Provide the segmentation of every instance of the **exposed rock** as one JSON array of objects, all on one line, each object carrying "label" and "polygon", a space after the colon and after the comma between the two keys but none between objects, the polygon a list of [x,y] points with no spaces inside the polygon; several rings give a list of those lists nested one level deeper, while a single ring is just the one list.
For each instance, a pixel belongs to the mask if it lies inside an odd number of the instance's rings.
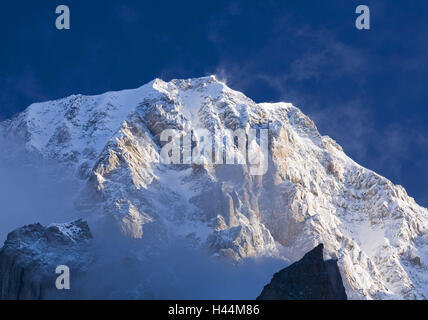
[{"label": "exposed rock", "polygon": [[[195,244],[208,247],[212,253],[240,260],[250,257],[283,255],[286,260],[295,262],[318,243],[325,243],[325,257],[337,258],[348,299],[425,299],[428,295],[428,251],[428,210],[420,206],[399,186],[354,162],[333,139],[321,135],[313,122],[296,107],[289,103],[257,103],[213,77],[164,82],[157,79],[139,88],[93,96],[76,95],[59,100],[33,104],[10,121],[2,123],[0,133],[8,143],[17,137],[22,137],[26,149],[65,165],[80,178],[80,193],[69,193],[77,205],[72,211],[101,223],[105,220],[116,230],[131,238],[159,244],[177,236],[194,239]],[[249,130],[268,129],[268,171],[263,175],[251,175],[254,164],[218,165],[195,164],[171,165],[160,162],[163,144],[159,137],[165,128],[185,132],[187,138],[198,129],[208,130],[217,140],[224,138],[228,130],[243,129],[248,137]],[[23,162],[14,149],[21,145],[13,142],[10,152],[2,152],[1,157],[13,163]],[[229,143],[225,154],[236,154],[234,144]],[[110,238],[115,233],[105,232]]]},{"label": "exposed rock", "polygon": [[81,219],[70,223],[55,224],[45,227],[38,223],[22,227],[9,234],[0,253],[0,299],[36,299],[65,298],[70,293],[65,290],[56,290],[55,281],[58,276],[55,272],[58,265],[65,265],[70,268],[71,282],[90,262],[90,257],[87,248],[92,237],[87,223]]},{"label": "exposed rock", "polygon": [[275,274],[271,282],[265,286],[261,294],[257,299],[260,300],[346,300],[347,298],[338,266],[336,260],[323,261],[323,244],[320,244],[309,252],[300,260]]}]

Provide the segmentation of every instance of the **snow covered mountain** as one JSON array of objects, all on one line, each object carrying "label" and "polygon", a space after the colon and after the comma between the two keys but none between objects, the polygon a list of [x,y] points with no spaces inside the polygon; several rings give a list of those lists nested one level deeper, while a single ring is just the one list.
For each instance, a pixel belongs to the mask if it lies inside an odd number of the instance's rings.
[{"label": "snow covered mountain", "polygon": [[92,253],[89,249],[92,236],[86,223],[80,219],[71,223],[53,224],[45,228],[39,224],[28,225],[14,231],[9,234],[4,246],[0,251],[0,300],[31,300],[59,298],[65,299],[70,298],[69,292],[56,290],[55,285],[57,274],[53,272],[57,266],[64,265],[73,270],[73,277],[85,272],[88,265],[93,262]]},{"label": "snow covered mountain", "polygon": [[[394,185],[387,179],[355,163],[332,138],[320,135],[314,123],[291,103],[256,103],[241,93],[231,89],[213,76],[195,79],[164,81],[157,79],[137,89],[106,93],[98,96],[75,95],[59,100],[33,104],[12,119],[0,124],[0,135],[6,140],[19,139],[27,152],[60,162],[79,180],[79,190],[69,196],[74,202],[76,217],[87,217],[93,230],[116,233],[143,243],[166,243],[178,237],[188,240],[191,245],[206,249],[213,255],[240,261],[249,257],[276,256],[295,262],[319,243],[324,243],[325,259],[337,258],[348,299],[424,299],[428,297],[428,210],[416,204],[401,186]],[[168,141],[161,141],[163,132],[168,129],[189,132],[205,129],[221,141],[230,131],[242,129],[249,137],[251,129],[268,130],[268,153],[266,173],[251,174],[252,164],[213,164],[204,160],[187,164],[167,164],[162,161],[162,149]],[[237,146],[233,143],[226,145],[225,153],[235,153]],[[16,154],[11,150],[4,158],[13,163]],[[181,152],[185,146],[177,145]]]}]

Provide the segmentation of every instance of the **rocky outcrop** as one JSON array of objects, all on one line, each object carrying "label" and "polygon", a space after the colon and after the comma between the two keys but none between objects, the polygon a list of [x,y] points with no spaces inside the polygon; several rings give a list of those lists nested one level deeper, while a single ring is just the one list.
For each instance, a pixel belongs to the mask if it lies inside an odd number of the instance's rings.
[{"label": "rocky outcrop", "polygon": [[[296,261],[317,244],[323,242],[325,257],[337,259],[348,299],[424,299],[428,297],[428,251],[428,210],[419,206],[401,187],[354,162],[333,139],[321,135],[312,121],[291,103],[257,103],[212,76],[196,79],[164,81],[157,79],[137,89],[106,93],[98,96],[73,96],[59,100],[33,104],[11,120],[1,124],[0,138],[4,136],[4,143],[0,142],[1,149],[15,139],[24,139],[24,143],[12,143],[7,152],[2,152],[0,161],[22,164],[22,158],[15,149],[33,150],[35,154],[67,166],[66,173],[74,173],[78,178],[76,192],[70,192],[68,199],[77,205],[69,210],[96,222],[93,227],[102,230],[106,224],[111,232],[102,232],[112,240],[116,232],[145,245],[169,244],[174,238],[191,239],[194,246],[207,247],[213,255],[226,256],[238,261],[253,257],[282,255],[287,261]],[[229,130],[245,131],[248,162],[231,164],[212,162],[196,153],[191,164],[183,162],[190,148],[184,144],[185,137],[193,148],[197,141],[204,141],[201,129],[208,132],[225,153],[214,151],[214,155],[237,156],[238,147]],[[265,171],[253,175],[254,164],[251,160],[258,149],[250,133],[256,129],[261,151],[267,150]],[[183,165],[173,165],[160,160],[166,143],[181,154]],[[162,141],[160,134],[166,129],[181,132],[181,139]],[[262,129],[268,129],[267,147],[263,148]],[[59,180],[64,179],[62,170],[52,175]],[[38,168],[37,162],[28,161],[30,165]]]},{"label": "rocky outcrop", "polygon": [[71,281],[91,262],[87,249],[92,236],[86,221],[78,220],[70,223],[54,224],[45,227],[38,223],[22,227],[10,233],[3,247],[0,251],[0,299],[23,299],[27,300],[40,299],[65,298],[72,293],[67,290],[56,290],[55,281],[58,276],[55,272],[58,266],[65,265],[70,268]]},{"label": "rocky outcrop", "polygon": [[332,259],[325,261],[323,259],[323,244],[320,244],[309,252],[300,260],[275,274],[271,282],[265,286],[261,294],[257,299],[260,300],[346,300],[347,298],[340,273],[337,265],[337,261]]}]

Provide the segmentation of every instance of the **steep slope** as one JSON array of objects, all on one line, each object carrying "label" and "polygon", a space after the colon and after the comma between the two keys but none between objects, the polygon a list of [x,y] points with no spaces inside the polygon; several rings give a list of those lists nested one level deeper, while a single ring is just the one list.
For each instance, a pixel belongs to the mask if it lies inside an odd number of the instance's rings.
[{"label": "steep slope", "polygon": [[[254,256],[281,256],[295,262],[318,243],[325,243],[325,258],[336,258],[349,299],[424,298],[428,295],[427,262],[427,209],[418,206],[403,188],[352,161],[335,141],[319,134],[314,123],[297,108],[288,103],[266,103],[258,104],[211,76],[197,79],[164,81],[157,79],[137,89],[108,93],[98,96],[73,96],[60,100],[34,104],[13,119],[2,124],[5,138],[20,137],[28,150],[67,165],[81,181],[81,192],[75,195],[78,215],[87,217],[101,231],[107,226],[128,237],[139,239],[145,244],[172,241],[176,236],[188,239],[191,244],[206,248],[213,254],[239,260]],[[203,128],[222,144],[226,136],[225,154],[239,154],[229,130],[243,130],[248,141],[248,160],[241,164],[212,164],[206,153],[202,153],[187,164],[166,164],[162,150],[169,143],[184,154],[179,158],[186,163],[186,146],[175,140],[165,140],[163,135],[168,128],[180,131],[183,139],[193,137],[192,147],[203,140],[200,133]],[[268,157],[262,157],[265,167],[259,162],[249,161],[254,145],[250,138],[253,129],[268,130]],[[259,150],[263,149],[263,139],[260,135]]]},{"label": "steep slope", "polygon": [[53,224],[47,227],[37,224],[28,225],[14,231],[9,234],[3,248],[0,251],[0,299],[22,299],[26,300],[33,299],[43,299],[55,297],[67,298],[67,291],[56,290],[55,283],[57,275],[55,271],[58,266],[63,265],[68,266],[73,274],[73,278],[83,272],[91,262],[92,258],[88,250],[89,242],[92,237],[87,223],[82,220],[78,220],[70,223],[60,224]]}]

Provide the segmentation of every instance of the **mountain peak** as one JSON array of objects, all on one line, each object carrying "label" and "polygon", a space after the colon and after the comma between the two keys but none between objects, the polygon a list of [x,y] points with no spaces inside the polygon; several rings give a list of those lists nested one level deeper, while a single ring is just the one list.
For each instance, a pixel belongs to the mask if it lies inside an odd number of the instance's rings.
[{"label": "mountain peak", "polygon": [[[90,215],[95,222],[103,221],[123,236],[144,240],[144,244],[173,241],[178,237],[207,250],[213,255],[239,261],[248,257],[279,256],[295,262],[318,243],[324,243],[324,256],[337,259],[348,297],[361,299],[386,298],[423,298],[428,296],[427,283],[421,270],[428,266],[428,254],[425,249],[428,242],[428,210],[417,205],[401,187],[393,185],[388,179],[358,165],[348,157],[334,140],[320,135],[313,121],[290,103],[256,103],[242,93],[232,90],[213,76],[164,82],[158,78],[136,89],[110,92],[95,96],[74,95],[60,100],[34,104],[10,121],[2,124],[4,133],[9,137],[21,137],[23,145],[34,153],[66,165],[79,181],[79,192],[71,195],[76,203],[75,211],[81,216]],[[210,162],[170,164],[160,161],[165,142],[159,138],[166,129],[173,129],[184,135],[202,128],[218,141],[224,141],[231,132],[242,131],[246,140],[250,135],[250,130],[258,130],[260,134],[255,150],[262,150],[261,129],[268,133],[265,162],[267,170],[257,176],[252,175],[248,156],[231,164]],[[233,142],[224,147],[224,154],[236,154],[238,146]],[[172,143],[180,153],[185,148],[183,139],[183,146]],[[255,145],[244,143],[246,153]]]}]

